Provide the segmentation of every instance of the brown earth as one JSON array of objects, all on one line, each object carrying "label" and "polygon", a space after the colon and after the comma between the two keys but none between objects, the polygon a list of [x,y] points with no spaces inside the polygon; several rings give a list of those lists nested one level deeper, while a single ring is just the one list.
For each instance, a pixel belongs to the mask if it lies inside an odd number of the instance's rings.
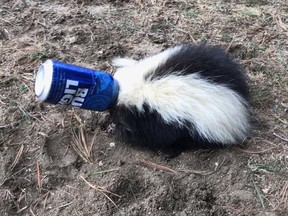
[{"label": "brown earth", "polygon": [[[85,216],[94,215],[175,215],[179,216],[262,215],[288,215],[288,74],[288,3],[284,0],[195,1],[179,0],[175,1],[153,0],[118,1],[106,0],[54,0],[39,1],[33,0],[0,0],[0,100],[0,215],[81,215]],[[123,144],[116,140],[113,134],[113,125],[109,121],[109,114],[38,103],[34,94],[34,75],[41,63],[50,58],[113,73],[115,69],[109,64],[114,56],[130,56],[137,58],[154,53],[168,47],[181,43],[198,43],[204,42],[221,46],[233,55],[245,68],[250,81],[252,100],[256,122],[251,138],[245,143],[231,148],[204,150],[198,149],[185,152],[174,158],[168,159],[161,154]]]}]

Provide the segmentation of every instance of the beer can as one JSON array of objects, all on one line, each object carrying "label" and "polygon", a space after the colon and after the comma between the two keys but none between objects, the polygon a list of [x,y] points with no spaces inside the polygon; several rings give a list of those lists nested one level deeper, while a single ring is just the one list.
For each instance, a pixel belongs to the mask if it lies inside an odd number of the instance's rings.
[{"label": "beer can", "polygon": [[55,104],[71,105],[71,106],[89,110],[102,111],[110,109],[116,104],[119,91],[119,87],[118,83],[111,74],[97,70],[94,70],[78,66],[55,61],[53,60],[46,60],[40,67],[36,75],[35,90],[36,95],[40,101]]}]

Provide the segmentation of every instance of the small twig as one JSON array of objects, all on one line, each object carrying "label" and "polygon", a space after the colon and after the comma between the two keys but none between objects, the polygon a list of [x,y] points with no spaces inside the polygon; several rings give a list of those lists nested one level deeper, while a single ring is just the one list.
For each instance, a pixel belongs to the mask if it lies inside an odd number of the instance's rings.
[{"label": "small twig", "polygon": [[278,147],[272,147],[264,150],[256,151],[252,151],[246,150],[239,148],[235,148],[245,153],[252,154],[260,154],[265,153],[274,149]]},{"label": "small twig", "polygon": [[9,170],[12,171],[18,163],[22,154],[24,149],[24,145],[22,144],[19,149],[14,160],[11,165],[10,164]]},{"label": "small twig", "polygon": [[263,150],[255,151],[245,150],[241,148],[237,147],[234,149],[237,149],[245,153],[252,154],[260,154],[265,153],[279,147],[276,143],[275,145],[274,143],[267,140],[256,137],[255,139],[254,137],[254,140],[258,140],[262,142],[266,143],[272,146],[274,146]]},{"label": "small twig", "polygon": [[286,136],[275,134],[277,133],[273,133],[273,135],[282,140],[286,142],[288,142],[288,138],[284,137]]},{"label": "small twig", "polygon": [[63,190],[60,190],[67,194],[73,197],[73,200],[72,201],[61,205],[54,208],[54,209],[58,209],[63,208],[70,205],[74,203],[76,199],[76,197],[70,193],[67,192]]},{"label": "small twig", "polygon": [[161,165],[148,161],[144,160],[140,160],[139,163],[142,165],[153,168],[166,171],[170,172],[174,174],[178,174],[177,171],[174,170],[168,167]]},{"label": "small twig", "polygon": [[94,134],[91,144],[90,142],[90,147],[87,146],[87,141],[84,129],[81,127],[79,132],[78,133],[77,135],[75,131],[72,131],[72,140],[70,144],[72,147],[78,154],[83,160],[89,163],[93,163],[93,158],[92,149],[95,142],[96,133],[95,136]]},{"label": "small twig", "polygon": [[274,143],[264,139],[260,139],[260,141],[264,142],[270,145],[277,147],[280,147],[276,144],[274,144]]},{"label": "small twig", "polygon": [[224,163],[226,159],[224,158],[222,162],[220,163],[222,164],[217,164],[214,170],[212,171],[206,171],[190,170],[180,170],[178,171],[184,172],[196,174],[202,175],[207,176],[205,175],[210,175],[214,173],[220,169]]},{"label": "small twig", "polygon": [[83,127],[80,127],[80,131],[81,141],[82,141],[85,152],[89,153],[87,152],[89,152],[88,149],[86,139],[86,134]]},{"label": "small twig", "polygon": [[75,202],[74,200],[70,202],[56,207],[53,209],[58,209],[63,208],[70,205]]},{"label": "small twig", "polygon": [[283,188],[282,189],[280,193],[281,198],[280,203],[287,203],[288,197],[288,181],[286,181]]},{"label": "small twig", "polygon": [[253,175],[252,177],[252,182],[254,186],[256,193],[260,201],[262,208],[265,209],[265,206],[262,193],[261,193],[260,189],[256,183]]},{"label": "small twig", "polygon": [[120,168],[116,168],[112,169],[106,170],[96,172],[94,173],[95,175],[102,174],[110,172],[118,171],[119,169]]},{"label": "small twig", "polygon": [[3,21],[9,24],[13,24],[11,22],[1,17],[0,17],[2,21]]},{"label": "small twig", "polygon": [[89,151],[91,154],[92,150],[92,149],[94,145],[96,140],[96,135],[98,134],[94,133],[92,140],[90,144]]},{"label": "small twig", "polygon": [[31,205],[29,209],[29,210],[32,216],[36,216],[33,211],[31,207]]},{"label": "small twig", "polygon": [[46,195],[43,205],[43,214],[45,212],[46,208],[46,204],[48,197],[49,193],[46,193]]},{"label": "small twig", "polygon": [[232,45],[234,41],[234,37],[229,44],[225,51],[225,53],[228,53],[230,48],[231,48]]},{"label": "small twig", "polygon": [[78,121],[80,125],[77,132],[77,134],[75,130],[72,130],[72,140],[70,143],[70,144],[72,147],[84,161],[92,164],[94,162],[92,150],[96,140],[97,135],[96,132],[94,134],[92,138],[91,142],[88,143],[88,140],[87,135],[85,131],[85,127],[82,122],[81,118],[76,114],[74,113],[73,115],[76,120]]},{"label": "small twig", "polygon": [[80,176],[80,178],[82,178],[85,183],[90,187],[103,194],[118,210],[118,206],[116,204],[106,193],[108,193],[115,196],[120,197],[121,197],[121,196],[112,192],[111,192],[105,188],[101,186],[95,185],[94,185],[86,180],[84,177]]},{"label": "small twig", "polygon": [[83,124],[81,118],[75,113],[74,112],[74,116],[81,126]]},{"label": "small twig", "polygon": [[12,123],[5,125],[0,125],[0,129],[7,128],[14,128],[14,126],[18,124],[20,121],[16,123]]},{"label": "small twig", "polygon": [[38,134],[46,138],[50,137],[46,134],[42,132],[38,132]]},{"label": "small twig", "polygon": [[15,196],[12,194],[10,190],[6,190],[7,196],[9,196],[11,201],[12,201],[15,206],[17,209],[18,211],[20,209],[19,206],[18,202],[15,200]]},{"label": "small twig", "polygon": [[35,215],[33,211],[39,203],[41,199],[42,200],[45,196],[45,200],[46,198],[50,193],[48,190],[48,192],[42,195],[33,202],[32,203],[30,206],[29,210],[32,215],[34,216]]},{"label": "small twig", "polygon": [[17,200],[17,203],[19,203],[26,197],[26,193],[22,190]]},{"label": "small twig", "polygon": [[19,209],[16,213],[18,214],[22,212],[23,211],[29,207],[27,206],[22,207],[24,208]]},{"label": "small twig", "polygon": [[41,182],[41,175],[40,168],[38,160],[36,164],[37,172],[37,183],[40,194],[41,192],[42,187]]},{"label": "small twig", "polygon": [[65,128],[65,118],[62,118],[61,123],[62,127]]},{"label": "small twig", "polygon": [[112,192],[108,190],[104,187],[96,185],[93,184],[88,181],[82,176],[79,177],[82,178],[85,183],[92,188],[103,193],[108,193],[115,196],[120,197],[121,197],[121,196]]},{"label": "small twig", "polygon": [[[5,182],[6,181],[14,177],[18,174],[24,170],[28,169],[26,168],[28,167],[24,167],[22,168],[13,174],[9,176],[5,176],[4,180],[1,182],[0,183],[0,188]],[[27,166],[29,167],[32,165]]]},{"label": "small twig", "polygon": [[278,116],[276,114],[272,113],[273,116],[281,122],[286,125],[288,125],[288,121],[282,119]]}]

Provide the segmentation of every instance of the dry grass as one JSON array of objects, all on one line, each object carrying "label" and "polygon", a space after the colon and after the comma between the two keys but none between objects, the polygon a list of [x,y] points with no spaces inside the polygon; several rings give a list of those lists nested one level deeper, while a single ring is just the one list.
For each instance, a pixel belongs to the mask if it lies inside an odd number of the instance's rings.
[{"label": "dry grass", "polygon": [[70,144],[75,151],[84,161],[88,163],[92,163],[94,162],[93,155],[93,146],[95,143],[96,136],[97,134],[95,133],[90,143],[90,145],[87,141],[87,136],[85,131],[85,127],[82,122],[80,118],[80,117],[75,114],[75,117],[80,125],[78,128],[78,132],[77,132],[74,130],[73,129],[72,136],[72,140],[70,143]]},{"label": "dry grass", "polygon": [[79,177],[91,188],[95,190],[101,192],[99,193],[103,194],[117,209],[118,207],[114,201],[106,194],[109,194],[117,197],[121,197],[121,196],[112,192],[108,190],[104,187],[93,184],[88,181],[82,176]]},{"label": "dry grass", "polygon": [[281,206],[281,204],[284,208],[288,208],[288,181],[285,181],[282,189],[280,192],[279,197],[280,195],[279,206]]},{"label": "dry grass", "polygon": [[138,162],[142,165],[152,168],[165,171],[175,174],[179,174],[178,173],[177,171],[165,166],[154,163],[150,161],[145,160],[141,160]]},{"label": "dry grass", "polygon": [[215,169],[211,171],[207,171],[191,170],[192,169],[186,170],[184,170],[182,169],[178,171],[186,173],[191,173],[199,175],[205,176],[213,174],[219,170],[225,162],[227,160],[224,158],[221,163],[217,162],[215,164]]},{"label": "dry grass", "polygon": [[42,188],[41,175],[40,166],[38,161],[37,160],[36,167],[37,171],[37,175],[36,180],[37,178],[37,184],[39,192],[41,193]]},{"label": "dry grass", "polygon": [[[240,213],[244,212],[248,215],[260,212],[263,205],[267,211],[273,211],[282,215],[287,215],[287,161],[288,149],[287,145],[288,79],[288,8],[286,0],[261,1],[257,0],[223,1],[187,1],[183,0],[175,1],[154,0],[142,1],[99,1],[44,1],[46,2],[12,0],[3,2],[0,6],[0,160],[0,185],[7,187],[10,195],[6,207],[10,202],[12,207],[3,213],[40,215],[44,212],[57,209],[74,208],[79,198],[71,194],[73,201],[62,204],[56,204],[50,209],[43,207],[39,214],[40,203],[53,202],[52,193],[41,194],[49,184],[40,177],[52,174],[51,168],[58,162],[51,160],[45,149],[53,133],[62,134],[66,131],[73,131],[69,139],[72,149],[88,164],[95,162],[93,148],[97,139],[96,134],[90,139],[89,124],[83,121],[83,117],[62,107],[39,104],[34,95],[34,74],[41,62],[51,58],[113,73],[113,68],[109,65],[112,58],[119,55],[125,55],[137,58],[180,43],[198,43],[205,42],[221,46],[235,57],[243,66],[248,76],[251,89],[251,102],[254,109],[257,126],[253,132],[253,139],[243,148],[239,149],[239,156],[246,165],[248,160],[253,164],[264,164],[282,169],[282,175],[262,169],[253,175],[254,181],[247,180],[246,187],[258,190],[254,193],[259,202],[259,207],[253,202],[237,209]],[[245,165],[238,170],[234,170],[231,175],[236,176],[244,170],[252,170]],[[228,212],[235,207],[226,202],[222,204]],[[121,174],[121,170],[108,173],[115,178]],[[223,167],[221,163],[214,169],[220,172]],[[64,121],[68,114],[74,121]],[[87,181],[90,188],[100,188]],[[200,172],[199,174],[214,173],[214,171]],[[223,181],[231,182],[223,175]],[[35,160],[37,173],[29,171],[35,169]],[[168,167],[174,167],[167,161]],[[192,174],[199,171],[190,170]],[[236,164],[228,164],[233,168]],[[110,163],[114,166],[112,157]],[[66,170],[61,166],[61,172]],[[180,171],[177,176],[184,174]]]},{"label": "dry grass", "polygon": [[281,134],[281,135],[274,133],[273,134],[273,135],[282,140],[286,142],[288,142],[288,138],[285,136]]},{"label": "dry grass", "polygon": [[24,145],[22,144],[19,149],[15,157],[15,159],[9,167],[10,172],[13,170],[18,163],[20,159],[24,149]]},{"label": "dry grass", "polygon": [[30,206],[29,209],[29,211],[32,216],[36,216],[35,212],[34,214],[36,208],[37,208],[40,203],[40,202],[44,200],[44,205],[43,203],[44,209],[43,207],[43,212],[45,212],[45,206],[47,199],[50,194],[50,192],[46,192],[46,193],[42,195],[34,201],[33,202]]}]

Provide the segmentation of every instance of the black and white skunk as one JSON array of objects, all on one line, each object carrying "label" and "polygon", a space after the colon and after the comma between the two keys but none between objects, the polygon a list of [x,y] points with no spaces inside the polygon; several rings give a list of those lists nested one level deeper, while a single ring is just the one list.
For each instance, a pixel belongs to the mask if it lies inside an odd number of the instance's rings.
[{"label": "black and white skunk", "polygon": [[240,143],[249,135],[250,127],[250,115],[248,99],[249,90],[243,73],[239,65],[227,54],[221,48],[205,45],[179,45],[152,56],[137,61],[129,58],[115,58],[111,65],[118,67],[114,77],[119,83],[120,90],[117,104],[111,113],[116,126],[116,131],[125,142],[155,149],[161,149],[172,148],[177,149],[198,146],[230,145]]}]

